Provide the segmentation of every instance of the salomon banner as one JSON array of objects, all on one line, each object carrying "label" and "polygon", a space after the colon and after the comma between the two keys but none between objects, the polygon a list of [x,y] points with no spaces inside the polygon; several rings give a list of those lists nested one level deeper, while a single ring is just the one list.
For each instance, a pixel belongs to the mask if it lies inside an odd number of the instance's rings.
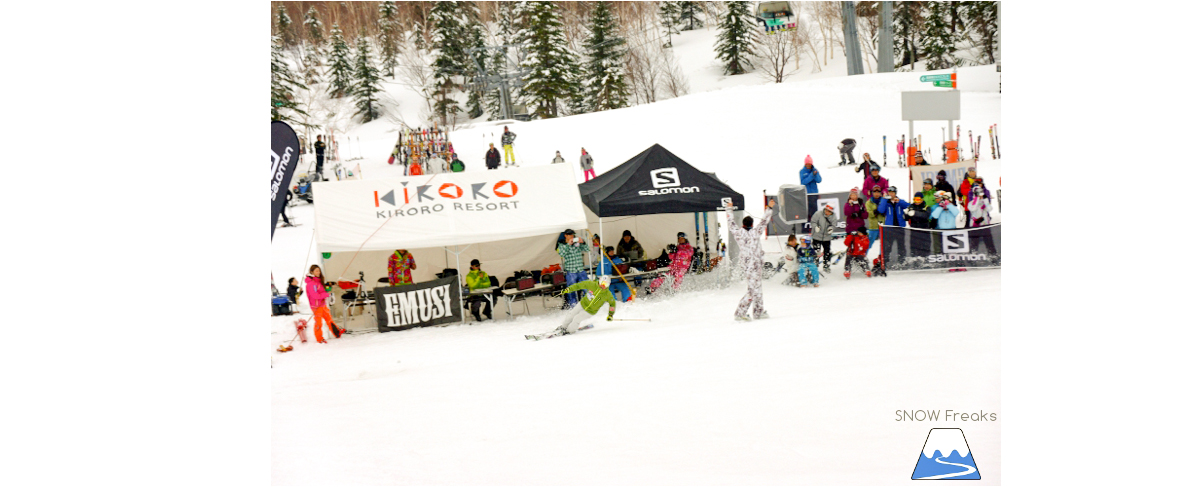
[{"label": "salomon banner", "polygon": [[287,123],[280,121],[271,121],[271,161],[271,232],[272,240],[276,223],[286,204],[286,192],[294,171],[299,162],[300,146],[299,140],[295,132]]},{"label": "salomon banner", "polygon": [[[846,225],[844,216],[842,212],[844,205],[848,199],[849,191],[842,192],[818,193],[808,196],[815,199],[816,212],[828,204],[833,206],[833,213],[837,223],[837,229],[833,232],[834,236],[844,235]],[[793,225],[785,222],[777,212],[767,230],[767,236],[784,236],[792,234],[800,235],[812,233],[811,223],[807,222],[798,223]],[[777,198],[774,196],[767,196],[768,200]]]},{"label": "salomon banner", "polygon": [[388,287],[379,287],[374,289],[377,311],[379,332],[397,331],[417,327],[462,321],[461,290],[458,283],[458,276],[452,276],[441,279],[407,285]]},{"label": "salomon banner", "polygon": [[881,252],[888,272],[897,271],[941,269],[970,267],[977,268],[1000,267],[1001,255],[1001,224],[995,224],[982,227],[942,230],[918,229],[885,225],[880,225]]}]

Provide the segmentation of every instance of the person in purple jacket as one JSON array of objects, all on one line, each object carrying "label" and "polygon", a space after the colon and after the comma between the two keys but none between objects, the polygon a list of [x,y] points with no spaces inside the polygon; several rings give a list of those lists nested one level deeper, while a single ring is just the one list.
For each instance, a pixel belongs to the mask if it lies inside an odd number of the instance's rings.
[{"label": "person in purple jacket", "polygon": [[866,227],[865,219],[867,218],[867,212],[865,206],[865,202],[859,198],[858,188],[851,188],[848,199],[843,208],[843,215],[845,215],[846,225],[846,233],[851,234],[856,231],[859,227]]},{"label": "person in purple jacket", "polygon": [[876,164],[872,164],[869,175],[868,174],[864,180],[862,191],[864,195],[870,195],[874,187],[879,187],[881,192],[886,190],[889,186],[888,180],[880,175],[880,167]]}]

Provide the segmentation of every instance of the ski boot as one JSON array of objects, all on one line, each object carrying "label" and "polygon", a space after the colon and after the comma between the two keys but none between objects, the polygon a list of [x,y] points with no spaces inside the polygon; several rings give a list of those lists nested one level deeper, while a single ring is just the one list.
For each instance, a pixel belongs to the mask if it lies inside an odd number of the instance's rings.
[{"label": "ski boot", "polygon": [[752,321],[749,316],[747,316],[735,315],[735,320],[741,322],[748,322]]},{"label": "ski boot", "polygon": [[866,271],[866,277],[870,278],[872,275],[871,271]]},{"label": "ski boot", "polygon": [[850,279],[851,275],[852,274],[848,271],[844,272],[845,279]]},{"label": "ski boot", "polygon": [[755,319],[769,319],[769,314],[765,311],[759,315],[755,316]]}]

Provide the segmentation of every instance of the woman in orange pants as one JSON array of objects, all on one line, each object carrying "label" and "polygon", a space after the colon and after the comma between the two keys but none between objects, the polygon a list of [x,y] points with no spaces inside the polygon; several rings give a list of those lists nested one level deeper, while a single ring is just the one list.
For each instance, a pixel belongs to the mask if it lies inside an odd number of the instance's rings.
[{"label": "woman in orange pants", "polygon": [[340,338],[341,331],[333,321],[326,303],[326,299],[329,295],[322,282],[322,273],[320,267],[314,264],[310,267],[310,271],[305,280],[310,307],[314,314],[314,334],[318,343],[327,343],[323,338],[323,321],[328,323],[335,334],[335,338]]}]

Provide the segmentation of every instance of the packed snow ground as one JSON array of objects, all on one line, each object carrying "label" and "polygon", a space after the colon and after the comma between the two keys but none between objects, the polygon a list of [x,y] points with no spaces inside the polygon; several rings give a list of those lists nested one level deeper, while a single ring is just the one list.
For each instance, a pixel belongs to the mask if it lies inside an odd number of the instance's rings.
[{"label": "packed snow ground", "polygon": [[[351,335],[324,345],[297,342],[294,352],[273,355],[272,473],[275,484],[636,484],[691,485],[746,484],[907,484],[930,427],[962,427],[986,485],[1000,483],[1000,422],[898,422],[897,410],[931,409],[1004,414],[1000,409],[1000,271],[893,273],[887,278],[841,277],[839,265],[818,289],[782,287],[779,274],[763,285],[770,319],[736,324],[732,312],[745,290],[744,281],[619,306],[619,318],[651,318],[650,322],[596,320],[596,329],[546,341],[526,341],[522,335],[552,330],[561,318],[556,310],[477,324]],[[576,167],[580,146],[588,148],[601,174],[657,142],[702,170],[712,171],[748,198],[749,214],[761,216],[757,195],[797,181],[804,154],[812,154],[823,175],[822,191],[844,190],[861,184],[863,176],[836,164],[836,143],[847,136],[860,139],[858,158],[864,150],[882,163],[882,135],[888,135],[889,165],[881,172],[894,184],[908,181],[907,172],[895,165],[894,139],[908,129],[900,117],[900,91],[932,88],[913,73],[893,73],[726,88],[628,109],[510,125],[517,134],[516,152],[523,165],[548,164],[557,149]],[[993,190],[999,189],[1000,161],[991,161],[986,126],[1000,122],[1000,98],[994,66],[959,69],[964,85],[961,126],[985,137],[979,171]],[[272,267],[279,288],[320,259],[312,240],[312,206],[302,204],[288,210],[300,227],[276,229]],[[385,164],[396,137],[392,124],[382,120],[351,129],[361,144],[361,174],[368,179],[402,175],[401,168]],[[452,140],[468,171],[480,171],[488,141],[499,141],[499,124],[479,123],[453,132]],[[293,317],[273,317],[271,349],[293,337]],[[928,148],[940,146],[942,122],[916,123]],[[781,244],[768,240],[763,247],[770,253]]]}]

